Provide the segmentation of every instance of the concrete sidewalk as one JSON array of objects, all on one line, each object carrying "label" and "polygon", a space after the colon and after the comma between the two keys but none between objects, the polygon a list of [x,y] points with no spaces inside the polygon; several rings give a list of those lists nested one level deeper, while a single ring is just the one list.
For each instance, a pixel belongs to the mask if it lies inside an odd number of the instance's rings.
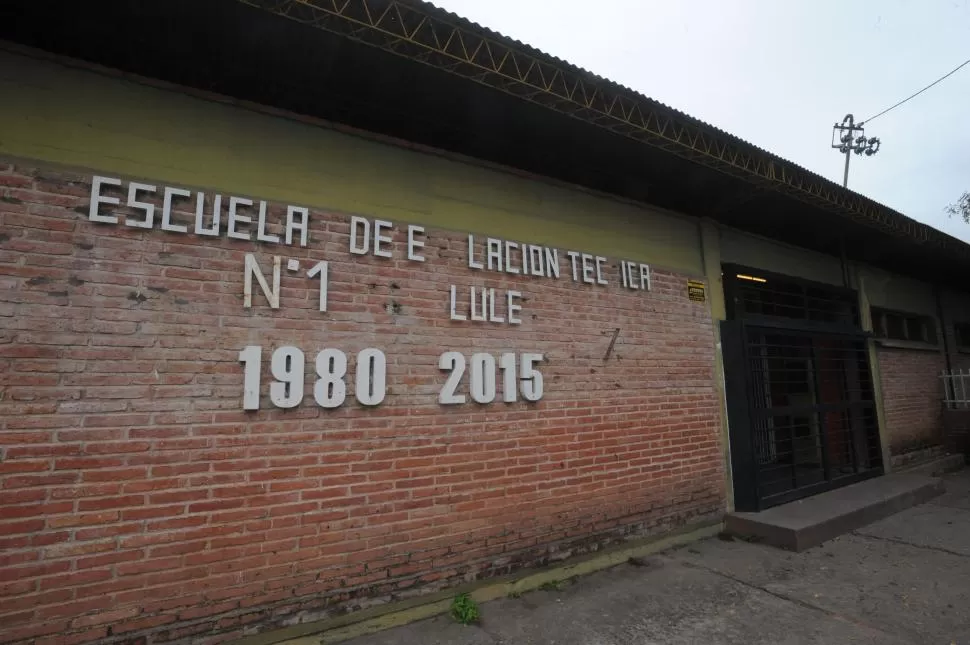
[{"label": "concrete sidewalk", "polygon": [[539,645],[756,644],[951,644],[970,645],[970,469],[946,476],[947,493],[940,497],[798,555],[742,541],[708,540],[649,558],[640,566],[628,564],[560,584],[558,589],[541,590],[481,605],[481,624],[464,627],[443,616],[347,642],[353,645],[496,645]]}]

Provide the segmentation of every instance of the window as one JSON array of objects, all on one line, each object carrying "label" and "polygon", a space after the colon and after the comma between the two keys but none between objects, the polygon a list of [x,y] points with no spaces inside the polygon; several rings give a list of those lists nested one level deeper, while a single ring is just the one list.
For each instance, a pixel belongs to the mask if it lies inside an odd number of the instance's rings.
[{"label": "window", "polygon": [[[933,317],[888,310],[874,307],[871,309],[874,335],[878,338],[889,340],[905,341],[937,345],[937,333],[936,322]],[[970,325],[966,325],[967,342],[970,343]]]},{"label": "window", "polygon": [[757,271],[746,272],[742,269],[736,269],[731,272],[735,276],[733,303],[736,316],[785,318],[832,325],[859,326],[856,294],[845,290],[780,276],[762,277],[763,272]]},{"label": "window", "polygon": [[970,322],[958,322],[954,324],[954,335],[957,349],[963,351],[970,351]]}]

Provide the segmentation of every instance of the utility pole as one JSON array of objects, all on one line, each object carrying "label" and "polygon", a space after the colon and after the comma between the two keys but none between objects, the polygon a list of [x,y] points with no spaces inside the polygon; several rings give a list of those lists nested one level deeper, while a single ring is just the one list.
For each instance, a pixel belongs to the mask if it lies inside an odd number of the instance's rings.
[{"label": "utility pole", "polygon": [[[847,114],[842,123],[835,123],[833,127],[832,148],[836,149],[845,154],[845,165],[843,186],[847,187],[850,160],[852,151],[858,155],[872,156],[880,150],[880,141],[877,137],[866,138],[864,132],[864,123],[855,124],[853,114]],[[856,137],[856,133],[860,134]]]}]

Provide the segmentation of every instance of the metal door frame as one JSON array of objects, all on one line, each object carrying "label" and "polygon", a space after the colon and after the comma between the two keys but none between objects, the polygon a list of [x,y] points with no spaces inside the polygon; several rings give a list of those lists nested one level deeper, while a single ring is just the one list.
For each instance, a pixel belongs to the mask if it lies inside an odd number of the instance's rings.
[{"label": "metal door frame", "polygon": [[[729,320],[721,321],[722,356],[724,363],[726,404],[730,431],[729,436],[736,511],[755,511],[836,488],[883,474],[885,466],[882,462],[878,418],[875,412],[875,403],[853,402],[850,395],[848,404],[820,404],[817,396],[808,413],[815,416],[818,425],[823,475],[823,481],[767,497],[762,496],[759,478],[760,471],[754,433],[755,412],[752,397],[758,385],[749,367],[751,359],[748,332],[760,330],[808,337],[813,365],[810,376],[815,392],[820,392],[817,340],[826,337],[857,341],[864,344],[869,336],[859,325],[777,317],[744,315],[737,305],[737,280],[728,277],[728,271],[765,276],[769,279],[820,288],[851,301],[855,307],[855,321],[859,320],[857,293],[853,290],[733,265],[724,265],[724,285]],[[828,447],[828,424],[824,414],[835,411],[844,412],[851,418],[848,437],[852,444],[854,473],[833,478]],[[862,428],[859,415],[866,405],[871,405],[875,430],[874,440],[861,436],[866,448],[878,455],[878,463],[864,470],[857,454],[860,448],[858,437]],[[872,372],[868,352],[864,353],[871,384]],[[845,379],[860,378],[847,373]],[[847,382],[842,388],[849,390]]]}]

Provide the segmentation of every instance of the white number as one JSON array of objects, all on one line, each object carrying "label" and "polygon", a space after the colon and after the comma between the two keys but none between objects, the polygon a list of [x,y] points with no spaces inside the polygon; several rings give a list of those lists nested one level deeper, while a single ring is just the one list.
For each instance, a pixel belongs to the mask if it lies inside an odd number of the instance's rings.
[{"label": "white number", "polygon": [[543,361],[543,355],[536,353],[524,353],[521,358],[520,371],[522,397],[529,401],[539,401],[543,395],[543,378],[541,373],[536,369],[535,364]]},{"label": "white number", "polygon": [[495,359],[491,354],[477,353],[472,356],[471,362],[470,391],[472,399],[476,402],[482,404],[490,403],[494,400],[496,393]]},{"label": "white number", "polygon": [[358,353],[356,373],[356,398],[362,405],[373,406],[379,405],[384,399],[386,395],[386,357],[382,351],[372,348],[368,348]]},{"label": "white number", "polygon": [[344,378],[347,371],[347,358],[345,352],[335,349],[325,349],[318,353],[316,360],[316,372],[319,377],[314,387],[314,397],[319,406],[326,408],[336,408],[344,403],[346,396],[346,384]]},{"label": "white number", "polygon": [[244,362],[244,385],[243,410],[259,410],[260,396],[259,392],[260,386],[261,356],[262,347],[258,346],[246,346],[239,354],[239,361]]},{"label": "white number", "polygon": [[298,348],[290,346],[284,346],[277,349],[273,354],[271,362],[271,370],[273,377],[278,380],[270,384],[270,395],[272,403],[280,408],[291,408],[296,406],[303,400],[304,376],[304,367],[305,361],[303,352]]},{"label": "white number", "polygon": [[505,353],[501,356],[500,363],[500,367],[503,372],[503,401],[509,403],[517,401],[517,387],[516,358],[514,353]]},{"label": "white number", "polygon": [[[532,402],[541,400],[543,393],[543,378],[536,365],[543,360],[543,354],[535,353],[522,353],[518,373],[516,369],[516,354],[510,352],[502,354],[499,360],[499,366],[502,371],[503,402],[514,403],[520,391],[523,398]],[[493,355],[486,353],[476,353],[471,356],[470,377],[470,396],[476,403],[485,404],[493,402],[496,397],[496,361]],[[439,403],[444,405],[465,403],[466,397],[456,393],[465,371],[465,358],[460,352],[450,351],[442,354],[439,359],[439,369],[452,371],[439,394]]]},{"label": "white number", "polygon": [[307,276],[311,278],[320,275],[319,300],[319,311],[323,312],[327,312],[328,286],[328,262],[324,261],[319,261],[307,272]]},{"label": "white number", "polygon": [[[292,346],[283,346],[274,351],[271,360],[271,373],[276,380],[270,384],[270,397],[273,404],[280,408],[293,408],[301,403],[304,395],[305,356],[301,350]],[[329,348],[318,352],[314,366],[318,377],[313,389],[314,400],[322,407],[329,409],[337,408],[345,402],[347,394],[347,358],[345,353],[337,349]],[[386,396],[386,355],[376,348],[367,348],[358,353],[356,377],[356,398],[362,405],[373,406],[381,404]],[[248,346],[239,352],[239,360],[244,363],[244,387],[243,410],[258,410],[260,402],[260,375],[262,346]]]},{"label": "white number", "polygon": [[439,403],[445,405],[465,403],[466,399],[465,395],[459,395],[455,394],[465,370],[465,358],[461,353],[452,351],[443,353],[439,359],[439,368],[443,370],[450,370],[451,373],[439,395]]}]

